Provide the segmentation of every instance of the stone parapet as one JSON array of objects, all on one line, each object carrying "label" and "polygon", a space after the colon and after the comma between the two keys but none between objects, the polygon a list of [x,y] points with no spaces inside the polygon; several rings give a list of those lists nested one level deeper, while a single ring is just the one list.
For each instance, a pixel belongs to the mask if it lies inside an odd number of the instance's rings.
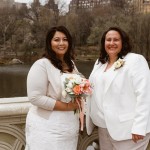
[{"label": "stone parapet", "polygon": [[26,115],[31,105],[28,100],[27,97],[15,97],[13,98],[1,98],[0,101],[0,150],[24,150],[25,146],[25,134],[24,129],[25,125]]},{"label": "stone parapet", "polygon": [[[15,97],[13,98],[0,98],[0,150],[24,150],[25,148],[25,127],[26,115],[31,105],[31,103],[29,102],[27,97]],[[86,130],[84,128],[84,132],[80,133],[79,138],[78,146],[78,150],[98,150],[98,141],[97,128],[95,128],[95,129],[91,136],[89,136],[86,134]],[[149,150],[150,150],[150,148],[146,149]]]}]

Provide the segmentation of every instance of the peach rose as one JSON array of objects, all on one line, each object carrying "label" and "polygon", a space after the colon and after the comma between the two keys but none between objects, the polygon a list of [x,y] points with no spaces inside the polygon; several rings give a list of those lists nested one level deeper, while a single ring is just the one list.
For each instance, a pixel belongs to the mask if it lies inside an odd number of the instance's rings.
[{"label": "peach rose", "polygon": [[75,94],[75,95],[79,95],[81,92],[81,87],[79,85],[75,85],[77,86],[74,86],[73,91]]}]

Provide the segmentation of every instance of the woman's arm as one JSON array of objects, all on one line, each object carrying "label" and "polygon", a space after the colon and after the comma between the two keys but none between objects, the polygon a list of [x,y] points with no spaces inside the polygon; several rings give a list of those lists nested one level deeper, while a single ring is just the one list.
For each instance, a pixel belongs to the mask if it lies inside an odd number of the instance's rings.
[{"label": "woman's arm", "polygon": [[[148,122],[150,114],[150,96],[149,92],[150,88],[150,71],[148,65],[148,64],[145,59],[142,55],[137,55],[136,58],[137,56],[135,63],[133,63],[133,65],[131,69],[132,80],[135,96],[136,94],[136,100],[135,112],[135,116],[132,128],[132,134],[134,135],[145,136]],[[132,136],[136,138],[138,137]]]},{"label": "woman's arm", "polygon": [[68,111],[72,111],[78,108],[78,106],[76,102],[72,103],[73,102],[68,103],[68,104],[58,100],[56,100],[48,96],[47,95],[48,84],[49,84],[47,72],[46,68],[43,61],[42,63],[41,59],[40,61],[35,62],[31,68],[28,74],[27,81],[27,91],[28,97],[30,101],[32,104],[44,109],[49,110],[53,110]]}]

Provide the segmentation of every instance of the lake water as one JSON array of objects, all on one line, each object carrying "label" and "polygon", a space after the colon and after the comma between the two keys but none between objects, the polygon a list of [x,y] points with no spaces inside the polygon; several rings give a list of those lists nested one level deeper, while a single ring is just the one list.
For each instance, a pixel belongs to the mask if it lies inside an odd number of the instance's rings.
[{"label": "lake water", "polygon": [[[0,98],[18,97],[27,96],[26,87],[26,80],[28,72],[31,66],[31,65],[4,65],[0,66]],[[94,63],[95,62],[89,61],[87,62],[76,62],[77,67],[82,74],[86,77],[88,78],[91,71],[93,67]]]}]

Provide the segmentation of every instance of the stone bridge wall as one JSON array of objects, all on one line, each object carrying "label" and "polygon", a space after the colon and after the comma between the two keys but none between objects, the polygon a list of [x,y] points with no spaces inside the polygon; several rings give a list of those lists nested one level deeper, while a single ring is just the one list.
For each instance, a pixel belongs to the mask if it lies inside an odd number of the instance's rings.
[{"label": "stone bridge wall", "polygon": [[[28,97],[16,97],[14,98],[1,98],[0,101],[0,150],[24,150],[25,148],[25,125],[26,115],[31,105],[27,98]],[[87,136],[85,129],[83,133],[80,133],[78,146],[78,150],[87,150],[87,147],[94,146],[95,148],[95,150],[98,150],[97,146],[98,140],[97,130],[96,128],[91,136]],[[147,149],[150,150],[150,147]]]}]

